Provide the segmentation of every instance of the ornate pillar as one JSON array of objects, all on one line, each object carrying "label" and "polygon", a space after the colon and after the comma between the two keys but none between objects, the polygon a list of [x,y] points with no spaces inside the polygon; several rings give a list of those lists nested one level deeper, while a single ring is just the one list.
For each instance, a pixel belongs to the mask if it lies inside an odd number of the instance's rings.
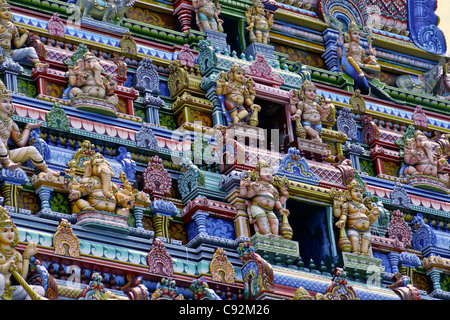
[{"label": "ornate pillar", "polygon": [[247,207],[243,198],[239,197],[239,190],[233,190],[226,198],[227,201],[234,206],[237,210],[234,220],[236,238],[244,237],[251,238],[249,219],[248,221]]},{"label": "ornate pillar", "polygon": [[4,80],[5,84],[8,89],[9,90],[16,94],[18,93],[18,84],[17,77],[23,72],[23,68],[20,64],[8,59],[0,65],[0,70],[4,75]]},{"label": "ornate pillar", "polygon": [[135,219],[136,228],[139,229],[143,229],[143,225],[142,221],[143,217],[143,213],[145,209],[144,207],[138,206],[134,206],[133,211],[133,212]]},{"label": "ornate pillar", "polygon": [[205,96],[209,101],[213,102],[214,108],[213,106],[212,115],[213,127],[217,125],[227,126],[227,124],[224,117],[222,107],[222,101],[220,101],[216,93],[216,84],[211,82],[211,86],[206,90]]},{"label": "ornate pillar", "polygon": [[361,171],[359,159],[360,155],[364,153],[364,149],[361,145],[351,143],[347,141],[345,145],[345,149],[348,153],[349,154],[352,166],[355,169],[359,172]]},{"label": "ornate pillar", "polygon": [[169,223],[172,219],[178,212],[177,207],[170,201],[159,200],[151,202],[150,209],[153,215],[152,222],[153,220],[155,231],[155,235],[158,237],[170,238],[168,229]]},{"label": "ornate pillar", "polygon": [[433,268],[429,270],[428,269],[427,274],[431,280],[433,285],[433,289],[436,290],[442,290],[442,288],[440,282],[441,275],[442,271],[434,268]]},{"label": "ornate pillar", "polygon": [[244,237],[245,238],[250,238],[251,236],[249,220],[248,221],[247,207],[245,203],[246,200],[240,197],[240,184],[242,172],[236,171],[235,170],[223,176],[219,188],[227,193],[225,200],[236,208],[237,211],[234,217],[234,221],[235,233],[236,238]]},{"label": "ornate pillar", "polygon": [[147,112],[148,123],[159,126],[159,109],[164,106],[164,102],[159,96],[160,92],[159,87],[159,75],[156,66],[153,64],[151,58],[145,57],[140,61],[139,66],[136,70],[135,77],[135,88],[144,94],[143,104],[146,108]]},{"label": "ornate pillar", "polygon": [[194,14],[194,9],[191,3],[191,1],[183,0],[174,0],[173,3],[174,11],[174,15],[176,15],[181,25],[182,31],[182,32],[186,32],[190,30],[191,28],[191,24],[192,18]]},{"label": "ornate pillar", "polygon": [[207,232],[206,223],[206,219],[209,215],[209,213],[201,211],[197,211],[192,217],[192,219],[196,222],[197,228],[198,233],[208,234]]},{"label": "ornate pillar", "polygon": [[340,66],[339,59],[337,55],[337,48],[336,43],[339,36],[339,31],[331,28],[327,28],[322,32],[325,46],[325,51],[322,57],[325,61],[328,70],[335,72],[340,72]]},{"label": "ornate pillar", "polygon": [[50,199],[52,190],[54,189],[44,186],[40,186],[36,191],[37,195],[38,194],[41,201],[41,209],[46,209],[51,210]]},{"label": "ornate pillar", "polygon": [[22,185],[23,185],[29,182],[29,180],[25,172],[22,169],[18,168],[14,170],[6,169],[1,169],[0,174],[1,191],[4,198],[4,205],[12,207],[19,209],[18,204],[18,193]]},{"label": "ornate pillar", "polygon": [[398,265],[400,256],[399,253],[395,252],[392,252],[388,254],[388,257],[391,265],[392,271],[393,274],[398,273],[399,271]]}]

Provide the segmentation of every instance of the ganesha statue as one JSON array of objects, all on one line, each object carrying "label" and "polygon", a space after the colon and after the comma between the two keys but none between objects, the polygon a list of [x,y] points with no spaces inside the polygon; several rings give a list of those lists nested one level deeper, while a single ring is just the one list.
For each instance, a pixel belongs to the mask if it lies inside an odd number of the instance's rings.
[{"label": "ganesha statue", "polygon": [[447,155],[443,152],[441,146],[434,147],[433,143],[428,139],[422,131],[418,130],[408,136],[408,131],[405,136],[407,136],[404,140],[404,149],[403,159],[405,164],[399,173],[407,178],[408,184],[428,189],[445,192],[449,184],[449,174],[445,171],[449,166],[447,159]]},{"label": "ganesha statue", "polygon": [[118,102],[118,97],[114,92],[117,86],[114,78],[106,74],[98,58],[91,52],[86,52],[81,59],[76,60],[76,66],[69,66],[67,75],[70,88],[68,92],[68,97],[72,99],[72,106],[84,110],[110,115],[116,116],[116,109]]},{"label": "ganesha statue", "polygon": [[[122,170],[120,177],[124,187],[122,187],[113,182],[114,171],[103,155],[97,152],[82,159],[87,159],[82,162],[82,166],[78,166],[76,160],[72,160],[68,162],[69,169],[65,169],[66,188],[69,193],[69,199],[71,203],[72,213],[77,215],[77,224],[81,225],[96,226],[101,225],[115,229],[127,229],[127,219],[129,215],[129,210],[135,206],[136,202],[142,201],[142,192],[133,189]],[[82,176],[76,176],[80,171],[84,172]]]}]

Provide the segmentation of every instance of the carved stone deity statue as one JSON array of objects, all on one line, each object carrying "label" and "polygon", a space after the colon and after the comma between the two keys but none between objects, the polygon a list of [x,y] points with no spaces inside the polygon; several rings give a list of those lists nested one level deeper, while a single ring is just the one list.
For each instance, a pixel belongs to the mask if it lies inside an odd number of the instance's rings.
[{"label": "carved stone deity statue", "polygon": [[219,18],[221,11],[221,5],[218,0],[214,4],[212,0],[193,0],[192,4],[195,10],[197,24],[200,30],[200,31],[211,30],[221,32],[223,32],[223,20]]},{"label": "carved stone deity statue", "polygon": [[90,159],[83,162],[84,173],[83,177],[79,178],[74,175],[74,170],[75,166],[69,162],[70,169],[66,169],[67,188],[69,192],[69,198],[72,203],[72,213],[77,214],[83,211],[103,211],[117,214],[118,216],[128,217],[129,213],[129,209],[133,207],[135,203],[135,195],[130,184],[123,175],[121,177],[124,184],[124,188],[121,188],[111,181],[114,173],[110,165],[101,153],[95,153]]},{"label": "carved stone deity statue", "polygon": [[322,122],[326,122],[330,118],[334,118],[335,109],[334,105],[330,103],[330,100],[321,98],[322,106],[316,101],[317,96],[316,87],[312,82],[305,80],[300,91],[294,89],[291,95],[290,104],[291,119],[295,121],[296,125],[296,133],[299,138],[307,138],[317,142],[322,142],[321,134],[322,132]]},{"label": "carved stone deity statue", "polygon": [[248,7],[246,13],[246,21],[248,25],[246,28],[250,33],[250,42],[255,43],[268,44],[269,40],[269,32],[272,27],[273,23],[273,18],[271,14],[267,10],[266,12],[264,6],[260,0],[253,0],[254,3],[252,7]]},{"label": "carved stone deity statue", "polygon": [[[0,300],[44,300],[45,291],[43,287],[28,285],[26,279],[28,276],[31,257],[37,254],[36,243],[29,242],[22,254],[15,249],[19,241],[19,231],[9,216],[6,208],[0,207]],[[12,284],[14,278],[20,285]]]},{"label": "carved stone deity statue", "polygon": [[246,77],[244,68],[235,63],[231,68],[229,72],[221,72],[216,81],[216,92],[218,96],[223,96],[224,100],[223,104],[231,119],[231,122],[235,124],[240,122],[249,116],[249,112],[245,106],[247,106],[251,111],[251,115],[248,124],[256,126],[258,121],[257,119],[258,113],[262,108],[258,105],[253,103],[256,95],[253,79]]},{"label": "carved stone deity statue", "polygon": [[69,66],[68,71],[68,76],[69,84],[72,88],[69,92],[69,97],[86,96],[108,100],[108,101],[117,106],[118,102],[118,97],[114,93],[117,83],[108,75],[104,75],[104,70],[100,63],[98,58],[91,52],[86,52],[81,59],[76,60],[77,66]]},{"label": "carved stone deity statue", "polygon": [[28,47],[22,48],[28,39],[29,35],[29,31],[21,27],[18,27],[14,24],[10,6],[5,0],[1,0],[0,3],[0,62],[3,62],[7,60],[20,61],[26,58],[32,62],[35,67],[48,67],[48,64],[43,63],[40,61],[35,49],[32,47]]},{"label": "carved stone deity statue", "polygon": [[372,47],[371,40],[371,35],[370,31],[367,39],[369,44],[367,51],[360,45],[361,35],[361,31],[355,22],[351,22],[348,27],[348,31],[344,36],[344,43],[340,35],[337,41],[337,53],[342,70],[353,79],[355,80],[355,84],[358,89],[366,91],[370,89],[369,85],[367,81],[376,77],[381,70],[380,66],[376,59],[376,50]]},{"label": "carved stone deity statue", "polygon": [[344,192],[331,189],[330,194],[333,198],[334,210],[334,215],[338,220],[335,225],[340,230],[339,241],[339,248],[344,252],[349,252],[361,255],[371,256],[370,244],[372,239],[370,229],[370,225],[374,224],[378,219],[379,215],[379,208],[373,203],[369,197],[363,198],[364,187],[354,179],[348,186],[348,190]]},{"label": "carved stone deity statue", "polygon": [[[42,125],[42,122],[36,123],[28,123],[21,132],[17,124],[11,119],[14,112],[14,107],[12,103],[12,97],[9,93],[5,85],[0,80],[0,162],[3,168],[8,169],[13,169],[17,167],[22,163],[29,160],[41,171],[58,176],[59,172],[54,171],[48,168],[42,156],[34,146],[29,146],[25,147],[29,139],[31,130],[38,128]],[[14,142],[19,148],[11,150],[8,149],[8,142],[9,138],[12,138]]]},{"label": "carved stone deity statue", "polygon": [[253,224],[256,234],[260,234],[280,237],[279,222],[277,217],[274,212],[274,209],[283,215],[285,222],[287,222],[285,217],[289,216],[289,210],[283,207],[289,196],[287,189],[288,185],[287,178],[272,177],[273,168],[261,159],[254,170],[247,173],[247,178],[242,178],[240,185],[240,194],[243,198],[252,199],[247,202],[247,209],[250,223]]},{"label": "carved stone deity statue", "polygon": [[442,171],[449,166],[446,157],[441,153],[439,158],[433,151],[433,146],[429,140],[422,131],[416,131],[413,138],[408,139],[405,141],[404,152],[404,161],[407,166],[404,170],[403,174],[406,176],[422,175],[430,176],[438,178],[448,183],[449,179],[449,174]]}]

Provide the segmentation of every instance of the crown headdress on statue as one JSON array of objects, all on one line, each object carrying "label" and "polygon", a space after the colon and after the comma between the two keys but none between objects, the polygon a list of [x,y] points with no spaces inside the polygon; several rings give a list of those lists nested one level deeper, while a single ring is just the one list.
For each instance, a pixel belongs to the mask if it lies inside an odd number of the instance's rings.
[{"label": "crown headdress on statue", "polygon": [[9,3],[5,0],[0,0],[0,9],[2,9],[6,8],[10,9],[10,7]]},{"label": "crown headdress on statue", "polygon": [[316,86],[312,82],[308,80],[304,80],[302,84],[302,86],[301,90],[303,91],[307,89],[311,88],[315,90],[316,88]]},{"label": "crown headdress on statue", "polygon": [[233,73],[239,71],[245,74],[245,69],[241,66],[239,64],[235,63],[235,65],[234,63],[230,69],[231,72]]},{"label": "crown headdress on statue", "polygon": [[260,6],[264,7],[264,4],[259,0],[253,0],[254,5],[255,7]]},{"label": "crown headdress on statue", "polygon": [[357,22],[351,21],[349,25],[348,26],[348,33],[354,32],[355,31],[360,32],[360,29],[356,23]]},{"label": "crown headdress on statue", "polygon": [[14,239],[12,243],[11,242],[11,246],[15,246],[18,244],[19,240],[19,233],[17,228],[13,221],[12,221],[8,212],[4,207],[0,206],[0,230],[6,228],[10,228],[10,227],[14,228]]},{"label": "crown headdress on statue", "polygon": [[365,189],[363,185],[356,180],[354,180],[356,179],[352,180],[350,184],[347,186],[348,190],[358,189],[362,191],[364,191],[364,189]]},{"label": "crown headdress on statue", "polygon": [[97,59],[97,57],[91,52],[90,51],[86,52],[83,56],[83,60],[88,61],[86,60]]},{"label": "crown headdress on statue", "polygon": [[15,226],[14,222],[11,219],[8,212],[4,207],[0,206],[0,229],[2,229],[5,227]]},{"label": "crown headdress on statue", "polygon": [[9,91],[3,82],[0,79],[0,100],[5,99],[12,99],[12,97]]}]

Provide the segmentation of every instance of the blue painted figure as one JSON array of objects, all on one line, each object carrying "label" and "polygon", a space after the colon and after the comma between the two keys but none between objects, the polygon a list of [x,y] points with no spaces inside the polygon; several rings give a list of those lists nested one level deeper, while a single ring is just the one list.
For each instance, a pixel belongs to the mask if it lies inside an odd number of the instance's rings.
[{"label": "blue painted figure", "polygon": [[361,33],[356,23],[352,22],[348,25],[348,30],[344,37],[345,43],[343,43],[341,36],[337,41],[337,52],[341,69],[344,72],[354,80],[356,88],[354,89],[359,89],[363,92],[370,92],[370,87],[368,81],[374,78],[381,71],[380,66],[377,62],[376,57],[376,51],[371,44],[371,34],[369,34],[368,39],[369,47],[367,51],[370,54],[367,56],[366,51],[359,43],[360,41]]}]

